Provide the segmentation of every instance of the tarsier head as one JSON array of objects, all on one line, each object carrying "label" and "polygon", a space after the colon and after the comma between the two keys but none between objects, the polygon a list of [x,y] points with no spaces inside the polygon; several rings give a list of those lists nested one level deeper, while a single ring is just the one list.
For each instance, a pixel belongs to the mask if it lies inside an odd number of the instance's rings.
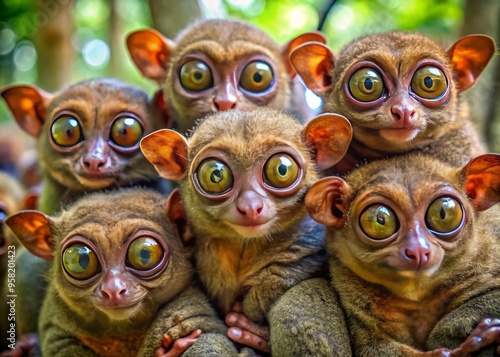
[{"label": "tarsier head", "polygon": [[[474,225],[478,212],[486,210],[500,201],[500,154],[486,154],[473,159],[464,168],[454,168],[447,166],[432,158],[415,155],[375,161],[355,171],[343,180],[338,177],[326,177],[312,186],[305,199],[306,206],[313,219],[328,226],[328,250],[354,272],[367,281],[384,286],[397,295],[412,299],[427,293],[444,279],[457,278],[446,274],[458,274],[470,267],[474,252],[483,252],[481,238]],[[444,265],[454,269],[443,269]]]},{"label": "tarsier head", "polygon": [[161,130],[147,136],[141,142],[141,147],[146,157],[157,169],[160,175],[168,179],[181,182],[181,196],[188,220],[192,222],[196,229],[202,230],[209,227],[212,236],[242,238],[264,238],[285,230],[304,217],[306,212],[302,201],[307,190],[318,178],[315,163],[322,169],[331,167],[343,157],[351,140],[351,126],[344,117],[333,114],[325,114],[314,119],[303,128],[292,116],[267,108],[259,108],[248,112],[224,112],[208,116],[197,127],[188,141],[182,135],[170,130]]},{"label": "tarsier head", "polygon": [[324,37],[318,32],[306,33],[282,46],[278,45],[268,34],[253,26],[242,22],[227,20],[206,20],[198,22],[184,30],[174,42],[151,29],[137,31],[130,34],[127,39],[127,46],[134,62],[145,77],[155,80],[164,88],[165,99],[169,102],[168,109],[176,120],[175,127],[182,133],[193,127],[196,119],[210,113],[234,109],[243,110],[265,105],[280,109],[286,109],[289,105],[292,78],[296,75],[288,59],[291,50],[304,42],[313,41],[325,42]]},{"label": "tarsier head", "polygon": [[34,86],[22,85],[11,86],[5,89],[1,93],[18,124],[29,134],[38,140],[37,144],[42,171],[64,186],[79,191],[100,189],[115,186],[129,185],[136,182],[152,180],[157,176],[153,168],[144,158],[139,148],[139,142],[144,135],[164,126],[155,104],[150,101],[144,91],[116,80],[108,79],[91,79],[66,88],[55,94],[48,93]]},{"label": "tarsier head", "polygon": [[54,263],[51,277],[57,293],[74,311],[84,316],[98,311],[112,320],[133,320],[155,316],[158,306],[167,301],[181,291],[189,282],[192,272],[189,260],[175,229],[168,218],[175,209],[158,193],[141,189],[129,189],[110,193],[96,193],[87,196],[57,217],[50,217],[38,211],[23,211],[7,218],[7,224],[31,253]]},{"label": "tarsier head", "polygon": [[458,41],[447,50],[425,36],[417,34],[392,32],[384,34],[371,35],[356,40],[349,44],[336,56],[322,43],[312,43],[301,45],[293,51],[290,58],[294,67],[304,80],[307,86],[317,94],[324,97],[324,111],[340,113],[352,121],[354,138],[370,148],[383,151],[405,151],[417,145],[419,140],[435,136],[444,124],[454,122],[458,108],[457,95],[475,84],[477,79],[495,53],[495,43],[490,37],[479,35],[466,36]]}]

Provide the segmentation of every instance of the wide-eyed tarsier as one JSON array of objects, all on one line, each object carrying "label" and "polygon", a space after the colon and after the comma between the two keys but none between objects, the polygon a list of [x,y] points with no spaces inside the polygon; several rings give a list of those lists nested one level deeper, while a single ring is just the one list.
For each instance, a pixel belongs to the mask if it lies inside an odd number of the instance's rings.
[{"label": "wide-eyed tarsier", "polygon": [[313,115],[305,100],[304,87],[295,77],[296,73],[289,61],[289,53],[300,44],[310,41],[325,43],[325,39],[320,32],[311,32],[303,34],[281,46],[276,43],[268,34],[256,27],[247,23],[224,19],[201,20],[183,30],[174,41],[166,38],[156,31],[151,29],[140,30],[130,34],[127,39],[127,46],[133,60],[144,76],[157,82],[163,90],[164,98],[175,128],[184,133],[195,125],[195,120],[211,113],[231,109],[246,110],[259,106],[268,106],[294,113],[303,121],[310,119]]},{"label": "wide-eyed tarsier", "polygon": [[498,205],[494,207],[500,200],[500,154],[487,154],[476,157],[463,167],[454,167],[422,154],[375,161],[354,171],[345,178],[331,177],[321,179],[311,187],[305,199],[305,203],[312,217],[328,227],[326,235],[333,287],[340,297],[351,336],[354,356],[466,356],[479,351],[491,357],[500,340],[500,226]]},{"label": "wide-eyed tarsier", "polygon": [[[139,147],[139,141],[144,135],[164,126],[163,118],[156,108],[157,104],[149,99],[143,90],[117,80],[101,78],[84,81],[63,89],[53,95],[33,86],[16,85],[5,88],[1,93],[14,118],[22,129],[35,138],[42,172],[43,184],[37,209],[47,214],[54,214],[67,204],[88,192],[105,189],[109,190],[124,186],[141,185],[160,188],[163,183],[153,167],[143,156]],[[20,293],[16,303],[18,320],[17,327],[19,334],[36,331],[37,318],[45,286],[43,276],[49,264],[23,250],[17,253],[17,288]]]},{"label": "wide-eyed tarsier", "polygon": [[[193,286],[193,271],[188,251],[184,248],[170,217],[175,217],[179,207],[158,193],[146,189],[131,188],[105,193],[94,193],[83,198],[57,216],[48,216],[38,210],[23,211],[8,218],[7,223],[30,252],[53,263],[48,276],[50,283],[40,316],[39,327],[42,356],[159,356],[155,352],[162,344],[165,334],[173,340],[196,334],[197,338],[190,340],[185,356],[236,356],[237,352],[231,341],[226,337],[224,324],[217,317],[206,296]],[[165,356],[178,356],[174,353]]]},{"label": "wide-eyed tarsier", "polygon": [[268,108],[258,108],[248,112],[232,111],[209,115],[197,126],[188,140],[175,131],[164,129],[146,136],[141,142],[141,149],[162,176],[180,183],[180,196],[187,220],[194,234],[194,254],[196,270],[210,297],[223,315],[227,314],[236,301],[242,300],[242,313],[255,322],[265,321],[272,305],[287,289],[304,280],[322,273],[325,264],[323,229],[307,215],[303,200],[308,188],[319,178],[316,167],[323,169],[333,166],[344,155],[351,139],[351,126],[344,117],[332,114],[324,114],[312,120],[304,127],[289,114]]},{"label": "wide-eyed tarsier", "polygon": [[359,162],[414,151],[423,152],[455,165],[464,165],[471,157],[484,153],[484,148],[474,128],[463,92],[472,86],[495,53],[495,43],[490,37],[479,35],[466,36],[447,49],[423,35],[397,32],[371,35],[355,40],[349,44],[336,56],[324,44],[311,42],[297,47],[290,56],[293,66],[309,88],[324,99],[323,111],[339,113],[350,119],[353,129],[353,138],[349,151],[342,161],[334,168],[335,172],[346,173]]}]

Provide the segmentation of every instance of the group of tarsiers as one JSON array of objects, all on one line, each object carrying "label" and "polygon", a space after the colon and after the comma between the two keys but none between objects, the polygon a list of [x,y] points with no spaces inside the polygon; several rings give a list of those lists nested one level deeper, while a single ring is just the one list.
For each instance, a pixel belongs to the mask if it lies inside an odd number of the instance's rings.
[{"label": "group of tarsiers", "polygon": [[[265,33],[249,24],[231,20],[204,20],[189,26],[173,41],[150,29],[137,31],[126,37],[131,58],[144,76],[157,82],[160,90],[150,98],[144,91],[113,79],[90,79],[52,94],[31,85],[11,85],[0,92],[19,126],[36,139],[42,186],[35,210],[21,210],[26,204],[18,183],[0,175],[2,285],[8,285],[6,246],[20,242],[16,255],[16,344],[5,346],[7,355],[80,356],[345,356],[492,356],[500,352],[500,208],[500,155],[487,153],[474,128],[473,119],[462,93],[474,84],[496,51],[494,40],[484,35],[465,36],[447,50],[422,35],[396,32],[368,36],[355,40],[334,55],[320,32],[306,33],[280,46]],[[306,104],[304,84],[323,99],[322,114],[316,117]]]}]

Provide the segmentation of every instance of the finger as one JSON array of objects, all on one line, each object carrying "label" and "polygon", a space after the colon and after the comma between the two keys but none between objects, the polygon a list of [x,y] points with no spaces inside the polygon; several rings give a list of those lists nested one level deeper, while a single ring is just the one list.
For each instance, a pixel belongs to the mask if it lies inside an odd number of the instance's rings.
[{"label": "finger", "polygon": [[493,343],[500,343],[500,326],[492,326],[481,334],[481,337],[483,341],[483,347],[484,347]]},{"label": "finger", "polygon": [[170,349],[174,341],[173,340],[168,334],[164,334],[162,340],[162,347],[166,348],[164,349],[166,350]]},{"label": "finger", "polygon": [[233,306],[231,310],[231,311],[241,313],[243,312],[243,305],[241,301],[236,301]]},{"label": "finger", "polygon": [[163,357],[179,357],[192,345],[196,342],[197,338],[188,338],[187,337],[176,340],[173,346],[170,351],[166,353]]},{"label": "finger", "polygon": [[258,350],[265,352],[270,352],[270,347],[268,341],[258,336],[247,331],[242,330],[236,327],[232,327],[228,329],[227,336],[232,340],[239,343]]},{"label": "finger", "polygon": [[269,326],[262,326],[252,321],[242,314],[232,312],[226,315],[225,322],[230,327],[237,327],[250,333],[258,336],[266,340],[270,339],[269,338]]},{"label": "finger", "polygon": [[167,353],[167,349],[163,347],[158,347],[160,348],[156,349],[155,354],[156,357],[160,357],[165,355]]}]

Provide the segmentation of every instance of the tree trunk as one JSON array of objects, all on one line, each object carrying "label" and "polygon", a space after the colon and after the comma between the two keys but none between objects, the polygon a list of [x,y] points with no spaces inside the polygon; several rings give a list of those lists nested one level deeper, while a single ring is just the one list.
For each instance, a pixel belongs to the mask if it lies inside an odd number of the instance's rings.
[{"label": "tree trunk", "polygon": [[[472,89],[467,92],[467,95],[471,111],[471,116],[480,130],[490,150],[500,151],[500,140],[499,138],[500,132],[495,131],[500,124],[500,117],[497,104],[500,100],[500,60],[496,55],[481,76],[478,82]],[[500,16],[500,1],[496,0],[484,0],[480,1],[472,0],[465,0],[464,9],[464,21],[460,32],[462,36],[469,34],[485,34],[493,37],[498,42],[500,39],[500,27],[497,22]]]},{"label": "tree trunk", "polygon": [[110,18],[109,39],[110,53],[109,76],[118,78],[123,77],[124,72],[125,72],[123,68],[124,58],[127,58],[127,54],[125,50],[125,41],[123,37],[122,26],[121,20],[116,8],[117,4],[117,0],[110,0]]},{"label": "tree trunk", "polygon": [[48,91],[55,91],[71,82],[73,68],[74,54],[74,50],[71,43],[71,38],[74,29],[71,11],[72,0],[38,0],[38,11],[35,18],[40,26],[36,35],[35,44],[37,50],[38,58],[37,64],[38,72],[37,82],[39,86]]},{"label": "tree trunk", "polygon": [[181,30],[197,19],[202,17],[202,11],[198,2],[198,0],[184,0],[180,1],[176,0],[149,0],[151,14],[152,16],[154,29],[156,29],[169,38],[174,38],[179,32]]}]

